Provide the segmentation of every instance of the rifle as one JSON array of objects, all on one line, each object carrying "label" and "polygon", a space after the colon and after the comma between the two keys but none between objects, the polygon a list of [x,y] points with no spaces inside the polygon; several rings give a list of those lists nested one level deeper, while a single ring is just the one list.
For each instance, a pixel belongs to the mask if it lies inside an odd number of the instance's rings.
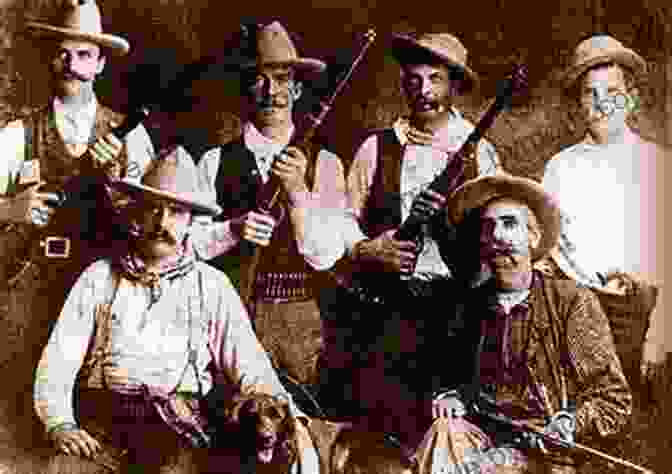
[{"label": "rifle", "polygon": [[[348,68],[337,82],[332,93],[326,99],[319,102],[319,111],[315,116],[311,113],[305,115],[299,125],[295,130],[288,146],[293,146],[305,150],[309,148],[310,142],[327,115],[338,96],[349,81],[356,68],[375,39],[375,31],[371,28],[364,36],[364,43]],[[280,181],[272,174],[269,179],[261,189],[257,201],[257,212],[270,215],[277,204],[282,190]],[[246,284],[241,290],[241,297],[244,302],[249,302],[252,297],[252,287],[254,283],[255,274],[262,250],[256,245],[248,267]]]},{"label": "rifle", "polygon": [[515,420],[504,415],[494,413],[488,410],[479,410],[476,405],[472,405],[472,409],[477,415],[508,426],[516,430],[533,434],[539,436],[544,440],[570,450],[575,450],[595,456],[607,461],[619,464],[623,466],[628,467],[646,474],[655,474],[654,471],[638,465],[626,460],[613,456],[583,444],[575,442],[569,442],[552,436],[541,429],[528,423],[519,420]]},{"label": "rifle", "polygon": [[[464,177],[467,160],[471,160],[476,150],[477,144],[492,125],[497,116],[509,105],[513,96],[519,94],[527,88],[527,67],[517,63],[509,75],[499,83],[498,92],[495,99],[480,119],[474,129],[450,160],[445,169],[429,184],[428,189],[448,198],[464,181]],[[410,282],[414,269],[407,273],[401,273],[399,280],[394,281],[376,274],[376,278],[353,278],[351,286],[346,291],[361,302],[378,304],[386,302],[386,294],[409,294],[417,296],[431,292],[422,282]],[[420,197],[416,197],[412,206],[408,218],[399,226],[394,235],[395,240],[412,241],[417,244],[417,255],[420,251],[424,239],[425,225],[433,218],[437,211],[428,215],[417,212],[417,202]],[[400,287],[398,281],[407,282],[406,291],[397,292]]]},{"label": "rifle", "polygon": [[[100,211],[111,213],[111,218],[119,214],[113,202],[111,191],[112,180],[106,171],[105,167],[101,167],[95,163],[88,149],[82,157],[84,172],[71,178],[62,186],[54,189],[48,182],[44,187],[44,191],[51,194],[48,204],[57,208],[75,208],[87,203],[96,203],[96,214],[100,215]],[[17,270],[8,275],[8,282],[11,288],[28,269],[32,267],[36,260],[42,257],[60,259],[64,259],[70,257],[71,247],[71,238],[61,235],[63,228],[54,223],[57,213],[46,226],[33,228],[29,231],[22,256],[16,256]],[[129,112],[122,124],[112,130],[111,133],[121,140],[147,117],[148,111],[141,107],[136,107]],[[89,232],[93,229],[80,228],[74,232]],[[40,181],[39,176],[33,178],[36,182]],[[70,234],[74,229],[68,229]]]}]

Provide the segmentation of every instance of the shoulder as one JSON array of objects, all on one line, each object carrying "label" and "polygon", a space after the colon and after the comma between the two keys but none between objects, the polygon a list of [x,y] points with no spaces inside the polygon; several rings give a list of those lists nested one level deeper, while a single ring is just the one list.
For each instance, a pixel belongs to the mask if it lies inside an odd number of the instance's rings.
[{"label": "shoulder", "polygon": [[556,305],[556,308],[567,317],[581,310],[584,310],[592,314],[596,308],[599,308],[599,304],[593,290],[571,279],[558,279],[545,276],[542,276],[545,288],[548,295],[552,299],[551,303]]},{"label": "shoulder", "polygon": [[209,149],[205,151],[199,160],[199,166],[208,166],[213,163],[218,162],[221,152],[221,146],[217,146]]},{"label": "shoulder", "polygon": [[572,173],[577,170],[577,164],[580,163],[585,152],[583,145],[579,143],[565,148],[551,157],[545,164],[544,173],[544,180],[550,179],[562,174]]},{"label": "shoulder", "polygon": [[90,264],[79,276],[77,281],[77,285],[92,289],[96,292],[101,291],[112,281],[114,273],[112,263],[107,259],[100,259]]}]

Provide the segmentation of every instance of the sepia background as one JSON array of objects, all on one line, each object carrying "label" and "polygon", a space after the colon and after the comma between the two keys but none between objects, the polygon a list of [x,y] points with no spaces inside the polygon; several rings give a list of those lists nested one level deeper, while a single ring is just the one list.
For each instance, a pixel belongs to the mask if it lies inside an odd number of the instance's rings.
[{"label": "sepia background", "polygon": [[[546,159],[582,137],[584,131],[575,127],[562,100],[556,79],[579,41],[594,32],[608,32],[641,54],[649,63],[649,75],[638,84],[641,101],[634,123],[642,134],[662,144],[672,145],[672,8],[667,0],[637,0],[630,2],[599,0],[566,0],[558,3],[534,0],[480,0],[468,2],[396,2],[373,0],[363,3],[352,0],[221,2],[170,0],[100,0],[106,32],[124,35],[133,46],[128,58],[111,58],[96,88],[101,101],[122,111],[137,100],[149,102],[155,112],[150,121],[151,133],[159,145],[179,129],[195,160],[207,146],[225,141],[238,133],[236,77],[216,61],[187,83],[179,97],[174,94],[174,80],[186,66],[207,57],[226,61],[230,39],[244,19],[280,19],[294,35],[302,54],[330,61],[334,73],[346,62],[368,28],[375,28],[377,39],[320,131],[321,139],[348,164],[365,129],[389,125],[405,108],[399,93],[399,68],[386,51],[390,32],[418,30],[456,33],[469,50],[470,65],[481,77],[481,90],[461,103],[466,115],[475,121],[495,94],[497,82],[508,73],[511,62],[523,62],[529,67],[530,91],[501,116],[486,136],[495,144],[507,170],[539,180]],[[14,115],[43,104],[48,95],[44,66],[35,51],[40,45],[23,33],[25,17],[48,17],[56,0],[5,0],[0,2],[0,120],[8,120]],[[661,403],[641,408],[627,440],[611,449],[666,473],[665,451],[672,446],[672,439],[663,423],[672,423],[672,407]],[[37,436],[31,421],[30,386],[17,387],[1,400],[0,436],[8,448],[6,457],[14,456],[13,446],[26,449]],[[12,376],[21,370],[20,347],[31,343],[31,335],[22,333],[22,321],[1,321],[0,361],[3,379],[13,386]],[[659,398],[670,398],[670,369],[658,382]],[[326,83],[317,83],[303,107],[307,109],[323,89]],[[672,323],[667,324],[668,338],[662,324],[656,338],[672,341]],[[621,472],[600,464],[597,472]],[[13,463],[29,463],[22,453]],[[660,262],[665,257],[661,246],[657,250]],[[664,238],[663,228],[658,229],[661,243]]]}]

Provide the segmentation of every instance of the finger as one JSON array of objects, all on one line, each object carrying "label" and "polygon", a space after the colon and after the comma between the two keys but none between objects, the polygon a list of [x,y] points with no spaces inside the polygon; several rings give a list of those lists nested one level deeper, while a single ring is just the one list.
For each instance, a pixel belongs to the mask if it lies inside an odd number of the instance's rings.
[{"label": "finger", "polygon": [[112,133],[110,133],[106,135],[100,139],[114,148],[118,148],[120,149],[124,146],[123,145],[122,141],[116,136]]},{"label": "finger", "polygon": [[274,225],[263,222],[257,222],[251,221],[253,222],[246,222],[244,226],[244,232],[259,233],[266,235],[270,235],[274,229]]},{"label": "finger", "polygon": [[250,237],[245,239],[247,240],[258,245],[266,247],[266,246],[270,245],[270,239],[266,238],[254,237]]},{"label": "finger", "polygon": [[414,256],[414,252],[416,251],[417,247],[416,243],[411,241],[393,241],[395,251],[400,253],[409,255]]},{"label": "finger", "polygon": [[80,456],[83,454],[82,449],[78,442],[74,439],[70,438],[68,441],[67,445],[69,449],[71,454],[78,456]]},{"label": "finger", "polygon": [[276,226],[276,220],[272,216],[264,214],[255,213],[251,213],[248,218],[247,222],[252,222],[257,224],[266,225],[272,227]]},{"label": "finger", "polygon": [[57,449],[67,455],[71,455],[70,448],[69,450],[68,446],[62,443],[59,443],[59,445]]}]

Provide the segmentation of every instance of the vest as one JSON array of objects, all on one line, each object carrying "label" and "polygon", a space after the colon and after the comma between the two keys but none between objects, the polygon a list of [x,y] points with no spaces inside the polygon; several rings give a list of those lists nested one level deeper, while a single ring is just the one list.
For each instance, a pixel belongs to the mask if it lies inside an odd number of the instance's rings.
[{"label": "vest", "polygon": [[[285,212],[274,232],[269,246],[260,248],[261,253],[255,273],[255,298],[290,298],[304,299],[312,297],[312,275],[314,271],[299,253],[291,223]],[[257,198],[263,183],[257,167],[254,155],[245,145],[241,137],[220,147],[220,162],[215,182],[217,201],[224,211],[217,219],[223,221],[241,216],[257,207]],[[210,263],[230,276],[234,282],[244,288],[240,283],[248,277],[240,272],[246,271],[256,247],[247,241],[243,241],[225,255],[214,258]],[[315,166],[309,166],[306,179],[309,189],[313,188]],[[308,153],[313,155],[309,162],[316,163],[316,148],[311,148]],[[282,207],[286,210],[286,204],[282,203]]]},{"label": "vest", "polygon": [[[98,185],[98,181],[90,178],[94,175],[88,160],[71,155],[57,130],[51,107],[43,107],[23,119],[25,134],[25,161],[33,159],[39,162],[41,180],[46,183],[45,189],[49,191],[65,189],[69,198],[73,198],[73,202],[57,209],[46,228],[39,232],[32,226],[16,225],[14,231],[16,237],[37,246],[36,237],[65,237],[71,240],[69,258],[46,258],[40,250],[34,263],[39,263],[42,270],[48,272],[47,279],[63,281],[67,286],[72,284],[81,271],[93,261],[106,255],[116,242],[121,242],[120,228],[111,208],[105,208],[104,190]],[[111,131],[110,122],[123,123],[124,116],[98,104],[90,144]],[[127,172],[127,154],[125,146],[119,158],[122,177]],[[10,185],[10,195],[20,191],[16,182]]]},{"label": "vest", "polygon": [[[401,224],[401,165],[403,157],[404,149],[392,128],[374,130],[373,134],[377,137],[377,147],[376,168],[362,220],[363,231],[370,237],[374,238],[384,232],[397,227]],[[464,177],[461,182],[475,178],[478,174],[478,168],[474,159],[466,159]]]}]

